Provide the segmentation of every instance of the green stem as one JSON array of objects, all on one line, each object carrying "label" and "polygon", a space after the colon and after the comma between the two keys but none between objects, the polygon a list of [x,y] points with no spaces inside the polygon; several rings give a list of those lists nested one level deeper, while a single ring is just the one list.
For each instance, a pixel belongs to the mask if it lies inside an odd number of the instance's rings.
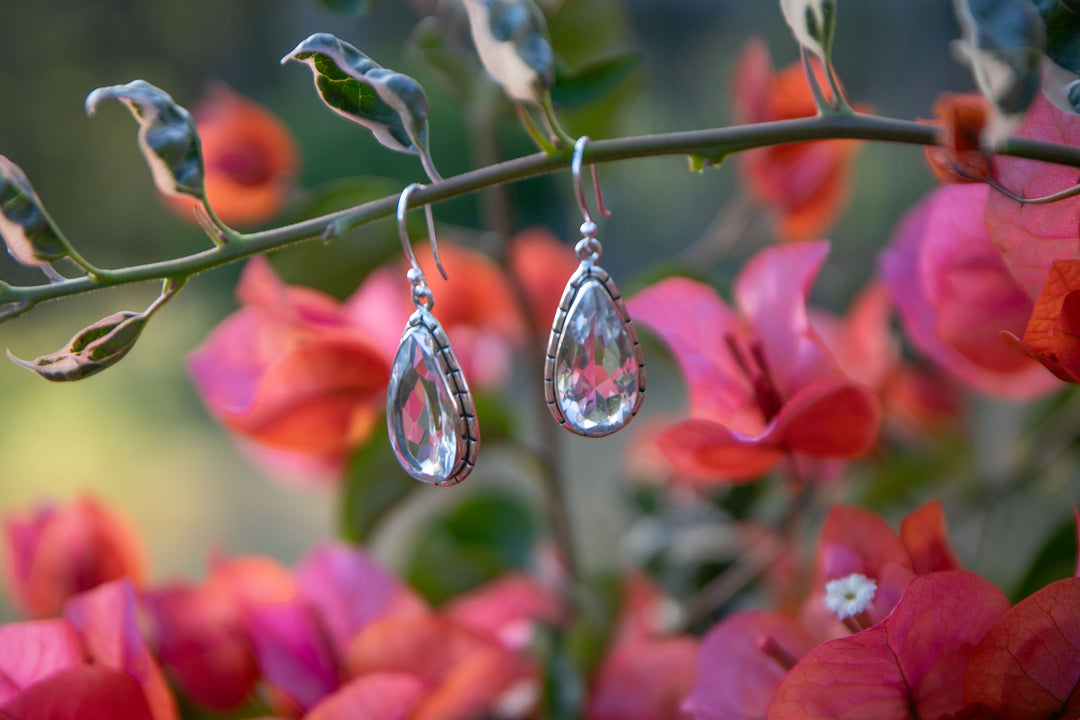
[{"label": "green stem", "polygon": [[[726,154],[777,144],[828,139],[858,139],[921,145],[936,145],[937,126],[859,114],[806,118],[724,128],[633,137],[591,142],[582,157],[588,163],[674,155]],[[26,302],[34,303],[84,293],[106,287],[176,277],[186,277],[302,241],[319,239],[331,223],[342,233],[396,212],[397,194],[358,206],[272,230],[237,236],[236,240],[223,246],[171,260],[106,271],[96,280],[91,276],[35,286],[0,286],[0,304]],[[438,202],[458,197],[495,185],[567,169],[572,158],[566,152],[551,156],[534,154],[458,175],[414,191],[412,206]],[[1003,143],[1001,154],[1080,168],[1080,147],[1013,138]]]},{"label": "green stem", "polygon": [[561,125],[558,120],[557,114],[554,108],[551,93],[550,91],[545,91],[541,97],[541,106],[545,119],[558,139],[562,142],[564,147],[573,147],[575,140]]}]

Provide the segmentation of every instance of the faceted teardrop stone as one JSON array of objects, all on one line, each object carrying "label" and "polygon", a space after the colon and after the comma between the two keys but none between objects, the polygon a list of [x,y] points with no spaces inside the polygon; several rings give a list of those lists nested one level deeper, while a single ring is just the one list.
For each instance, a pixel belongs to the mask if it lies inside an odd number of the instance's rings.
[{"label": "faceted teardrop stone", "polygon": [[421,324],[410,324],[401,342],[392,367],[387,400],[387,419],[392,448],[404,469],[416,479],[433,484],[443,484],[455,473],[463,452],[459,413],[451,391],[450,380],[443,371],[436,354],[439,350],[431,330]]},{"label": "faceted teardrop stone", "polygon": [[611,434],[628,423],[639,407],[639,378],[642,368],[635,350],[636,338],[617,307],[611,294],[599,280],[589,277],[579,287],[572,303],[567,312],[555,354],[553,379],[555,399],[570,429],[579,434],[594,437]]}]

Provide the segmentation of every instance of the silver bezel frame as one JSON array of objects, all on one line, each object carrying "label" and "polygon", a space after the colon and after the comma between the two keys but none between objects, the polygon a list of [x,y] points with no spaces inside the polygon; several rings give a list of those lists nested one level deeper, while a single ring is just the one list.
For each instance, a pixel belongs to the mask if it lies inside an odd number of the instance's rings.
[{"label": "silver bezel frame", "polygon": [[[643,403],[646,384],[646,369],[644,355],[632,320],[626,309],[616,284],[608,273],[589,259],[581,262],[567,283],[554,319],[547,347],[544,369],[544,384],[545,400],[552,415],[557,422],[571,432],[584,437],[603,437],[614,433],[626,426],[635,417]],[[625,422],[611,430],[599,432],[577,427],[569,422],[559,405],[555,389],[555,374],[556,354],[568,313],[582,287],[589,281],[597,281],[608,294],[617,311],[631,342],[634,358],[638,365],[637,380],[637,393],[634,406]]]},{"label": "silver bezel frame", "polygon": [[413,471],[409,463],[401,461],[404,454],[398,445],[392,423],[394,392],[387,391],[387,421],[392,449],[404,470],[415,479],[430,485],[442,487],[456,485],[466,478],[475,466],[479,450],[480,437],[474,401],[446,334],[437,319],[427,310],[418,309],[411,316],[402,334],[401,342],[411,333],[420,328],[431,336],[435,347],[435,359],[442,376],[446,381],[456,418],[454,430],[457,440],[457,461],[446,478],[434,481]]}]

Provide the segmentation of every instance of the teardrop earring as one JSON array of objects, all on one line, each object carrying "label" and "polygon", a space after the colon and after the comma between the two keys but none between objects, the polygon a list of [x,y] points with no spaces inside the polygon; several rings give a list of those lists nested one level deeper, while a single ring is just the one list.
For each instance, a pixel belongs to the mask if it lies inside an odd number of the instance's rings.
[{"label": "teardrop earring", "polygon": [[[580,263],[564,290],[551,330],[545,363],[545,398],[553,417],[571,432],[585,437],[602,437],[618,431],[636,415],[643,402],[646,380],[644,356],[634,328],[614,281],[597,263],[603,248],[596,238],[597,228],[591,217],[585,198],[581,174],[582,156],[589,138],[583,136],[576,142],[571,166],[575,192],[584,220],[580,228],[583,237],[574,248]],[[604,208],[595,163],[592,172],[599,211],[606,216],[611,214]]]},{"label": "teardrop earring", "polygon": [[[412,300],[416,309],[406,325],[392,366],[387,399],[387,422],[392,448],[403,469],[416,479],[436,486],[447,486],[459,483],[470,473],[476,462],[480,439],[473,399],[445,332],[432,313],[434,298],[410,244],[406,223],[409,196],[421,185],[414,183],[403,189],[397,207],[397,220],[402,244],[411,266],[407,273],[412,289]],[[429,238],[436,265],[443,277],[448,278],[438,255],[431,207],[425,206]]]}]

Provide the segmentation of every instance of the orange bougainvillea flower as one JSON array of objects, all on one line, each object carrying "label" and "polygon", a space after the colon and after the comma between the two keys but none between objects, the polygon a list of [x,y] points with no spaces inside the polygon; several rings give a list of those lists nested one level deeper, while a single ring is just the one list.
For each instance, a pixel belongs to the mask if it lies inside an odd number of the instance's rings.
[{"label": "orange bougainvillea flower", "polygon": [[942,182],[953,183],[980,182],[990,177],[991,164],[989,156],[982,150],[980,137],[990,119],[991,111],[989,100],[977,93],[966,94],[942,93],[933,106],[934,114],[940,124],[938,140],[940,147],[928,146],[925,151],[927,160],[936,177]]},{"label": "orange bougainvillea flower", "polygon": [[[268,109],[239,95],[224,85],[217,85],[193,112],[200,138],[205,167],[205,183],[207,199],[221,220],[227,224],[239,226],[251,226],[265,223],[281,212],[294,192],[298,162],[298,150],[292,132]],[[193,207],[197,202],[191,197],[180,196],[167,198],[168,205],[185,219],[194,220]]]},{"label": "orange bougainvillea flower", "polygon": [[259,449],[273,450],[275,463],[285,456],[314,476],[338,469],[349,452],[369,437],[382,413],[382,399],[389,376],[390,359],[373,342],[348,324],[344,307],[334,299],[313,289],[284,285],[267,260],[257,257],[246,266],[236,292],[244,307],[226,318],[188,358],[189,374],[212,415]]},{"label": "orange bougainvillea flower", "polygon": [[[778,234],[786,240],[804,240],[817,238],[832,225],[846,205],[849,198],[854,157],[859,147],[857,142],[842,140],[821,141],[785,144],[744,152],[740,158],[740,175],[756,199],[776,213]],[[736,65],[733,98],[735,119],[741,123],[757,123],[815,116],[817,108],[801,64],[796,63],[776,73],[773,69],[767,47],[760,39],[753,39],[747,43]],[[826,85],[820,66],[815,65],[820,85]]]},{"label": "orange bougainvillea flower", "polygon": [[106,582],[127,577],[137,585],[143,582],[145,563],[139,538],[125,520],[92,498],[83,497],[65,506],[44,505],[26,517],[6,516],[3,522],[4,578],[11,598],[24,615],[42,617],[56,615],[68,598]]},{"label": "orange bougainvillea flower", "polygon": [[1042,364],[1059,378],[1068,382],[1080,382],[1080,260],[1062,260],[1054,262],[1021,340],[1011,333],[1003,332],[1002,336],[1009,344]]}]

